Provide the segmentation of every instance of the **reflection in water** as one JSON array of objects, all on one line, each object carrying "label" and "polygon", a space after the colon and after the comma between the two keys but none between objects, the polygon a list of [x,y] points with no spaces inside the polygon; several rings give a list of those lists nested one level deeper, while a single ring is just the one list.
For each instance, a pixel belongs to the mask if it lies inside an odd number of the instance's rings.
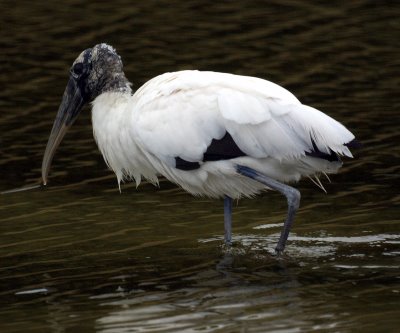
[{"label": "reflection in water", "polygon": [[[144,331],[186,332],[199,330],[208,332],[218,330],[241,330],[246,329],[247,323],[268,320],[270,327],[278,329],[289,317],[292,324],[301,325],[303,321],[292,318],[291,313],[294,309],[278,307],[299,299],[298,290],[299,285],[283,262],[279,263],[274,261],[265,262],[250,277],[242,272],[246,269],[234,263],[239,258],[228,251],[215,265],[216,269],[208,268],[195,273],[182,279],[187,285],[175,290],[170,290],[169,285],[157,286],[151,292],[138,289],[124,295],[122,299],[116,295],[106,295],[114,300],[102,299],[102,306],[113,309],[108,313],[97,320],[97,329],[101,332],[113,332],[128,331],[133,327],[139,327]],[[280,276],[278,280],[274,277],[277,273]]]},{"label": "reflection in water", "polygon": [[[351,332],[355,330],[395,332],[399,326],[400,268],[399,196],[397,187],[400,171],[399,150],[392,146],[399,141],[397,115],[399,78],[398,35],[398,4],[365,1],[351,2],[262,1],[205,3],[194,0],[163,3],[152,1],[138,3],[122,0],[94,4],[77,0],[73,3],[30,2],[23,0],[17,2],[3,1],[0,5],[4,29],[0,29],[2,70],[0,96],[0,193],[0,332],[94,332],[192,332],[285,332],[304,331]],[[137,190],[133,184],[125,184],[120,195],[115,178],[107,169],[92,138],[89,112],[84,111],[56,154],[48,188],[18,189],[40,183],[40,165],[48,135],[65,85],[68,68],[78,52],[99,42],[107,42],[116,47],[127,64],[125,70],[135,89],[151,77],[167,71],[196,68],[259,76],[281,84],[296,94],[304,103],[317,107],[342,122],[361,139],[363,146],[326,187],[327,196],[305,180],[297,185],[302,193],[302,202],[284,257],[277,258],[273,254],[286,209],[286,201],[279,195],[271,192],[250,200],[240,200],[234,208],[233,248],[223,248],[223,215],[220,202],[190,196],[162,179],[159,189],[144,183]]]},{"label": "reflection in water", "polygon": [[39,184],[34,185],[26,186],[22,187],[13,189],[0,192],[1,195],[3,195],[15,193],[24,191],[28,191],[36,189],[38,189],[42,186]]}]

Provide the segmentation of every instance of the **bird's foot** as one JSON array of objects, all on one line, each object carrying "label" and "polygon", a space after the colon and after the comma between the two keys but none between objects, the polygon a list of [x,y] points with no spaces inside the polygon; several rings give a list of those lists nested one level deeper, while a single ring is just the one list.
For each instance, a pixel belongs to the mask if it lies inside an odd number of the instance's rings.
[{"label": "bird's foot", "polygon": [[280,257],[282,257],[284,251],[284,247],[278,246],[275,249],[275,256]]},{"label": "bird's foot", "polygon": [[225,248],[223,249],[231,249],[233,245],[233,243],[230,239],[229,241],[225,240],[224,243],[223,247]]}]

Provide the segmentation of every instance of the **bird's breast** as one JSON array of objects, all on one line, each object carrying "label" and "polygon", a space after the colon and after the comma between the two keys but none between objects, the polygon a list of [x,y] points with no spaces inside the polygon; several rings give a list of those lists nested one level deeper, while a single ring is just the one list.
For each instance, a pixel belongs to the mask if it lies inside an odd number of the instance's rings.
[{"label": "bird's breast", "polygon": [[156,172],[147,158],[138,146],[134,123],[135,119],[135,110],[132,104],[132,96],[129,94],[112,92],[102,94],[93,101],[92,114],[93,133],[94,137],[107,165],[115,172],[119,182],[125,178],[134,178],[138,186],[142,175],[154,182],[157,182]]}]

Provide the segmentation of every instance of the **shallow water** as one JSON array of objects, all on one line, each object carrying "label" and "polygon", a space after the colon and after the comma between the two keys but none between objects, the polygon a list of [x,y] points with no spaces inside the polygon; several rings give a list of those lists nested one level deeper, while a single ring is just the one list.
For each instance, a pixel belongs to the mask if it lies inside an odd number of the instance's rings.
[{"label": "shallow water", "polygon": [[222,201],[194,198],[162,179],[159,189],[144,183],[137,189],[131,184],[124,185],[120,195],[114,177],[107,169],[92,139],[89,108],[84,112],[65,138],[55,157],[48,187],[0,195],[0,332],[287,332],[397,332],[400,322],[399,131],[399,18],[400,6],[392,2],[353,1],[311,2],[295,1],[208,3],[197,1],[148,1],[138,4],[127,1],[92,4],[77,0],[68,5],[56,2],[4,1],[0,4],[1,29],[0,124],[0,191],[38,184],[42,155],[67,78],[68,68],[79,52],[99,42],[107,42],[115,46],[124,61],[126,73],[136,88],[155,75],[168,71],[193,68],[231,72],[262,77],[285,86],[305,103],[320,109],[342,122],[354,132],[363,144],[330,183],[325,181],[327,196],[306,179],[296,186],[302,193],[302,202],[284,256],[279,258],[272,255],[286,211],[285,199],[274,193],[267,193],[254,199],[241,199],[234,208],[234,246],[230,249],[224,249]]}]

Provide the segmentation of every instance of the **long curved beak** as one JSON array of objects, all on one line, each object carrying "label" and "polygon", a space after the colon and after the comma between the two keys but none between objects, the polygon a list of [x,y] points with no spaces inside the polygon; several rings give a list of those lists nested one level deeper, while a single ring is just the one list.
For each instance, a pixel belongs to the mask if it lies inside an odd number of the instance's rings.
[{"label": "long curved beak", "polygon": [[42,162],[42,176],[43,184],[46,185],[48,174],[54,154],[67,131],[76,119],[85,103],[81,90],[76,80],[71,76],[64,92],[63,97],[50,134]]}]

